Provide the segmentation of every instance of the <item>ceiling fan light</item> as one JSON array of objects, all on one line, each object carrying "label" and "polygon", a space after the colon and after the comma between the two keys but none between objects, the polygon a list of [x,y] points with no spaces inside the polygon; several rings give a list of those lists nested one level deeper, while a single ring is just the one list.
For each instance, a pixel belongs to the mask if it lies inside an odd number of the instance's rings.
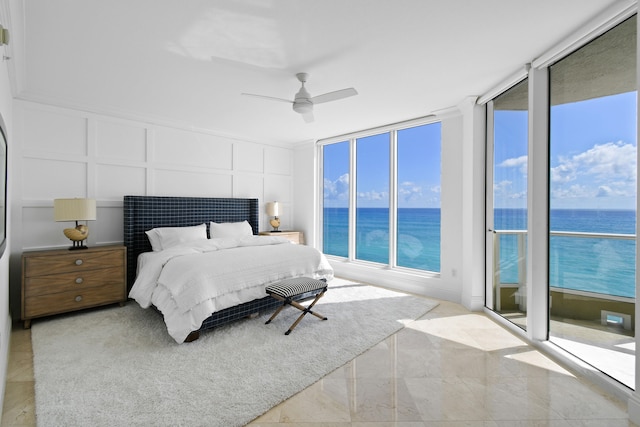
[{"label": "ceiling fan light", "polygon": [[293,105],[293,110],[298,113],[301,114],[305,114],[310,113],[313,109],[313,105],[311,102],[305,101],[295,101]]}]

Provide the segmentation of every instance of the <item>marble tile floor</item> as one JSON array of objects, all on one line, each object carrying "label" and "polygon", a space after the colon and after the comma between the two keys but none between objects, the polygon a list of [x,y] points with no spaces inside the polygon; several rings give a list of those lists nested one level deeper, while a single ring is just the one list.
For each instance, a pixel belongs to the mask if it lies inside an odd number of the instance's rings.
[{"label": "marble tile floor", "polygon": [[[605,373],[631,389],[635,389],[635,340],[634,333],[619,326],[603,325],[598,321],[588,321],[554,317],[551,321],[550,342],[581,359],[585,362],[597,367]],[[501,313],[507,319],[526,330],[526,314],[521,312]]]},{"label": "marble tile floor", "polygon": [[[312,427],[459,427],[545,426],[560,427],[636,426],[628,420],[625,402],[616,401],[553,362],[481,313],[471,313],[458,304],[442,301],[438,307],[366,352],[250,423],[250,427],[289,426]],[[1,426],[36,426],[34,384],[30,331],[16,325],[12,332],[8,372]]]}]

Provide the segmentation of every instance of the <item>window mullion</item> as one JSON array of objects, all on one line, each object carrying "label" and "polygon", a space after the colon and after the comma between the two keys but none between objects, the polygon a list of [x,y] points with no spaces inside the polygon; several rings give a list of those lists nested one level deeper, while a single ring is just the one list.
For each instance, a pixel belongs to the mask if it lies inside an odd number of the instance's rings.
[{"label": "window mullion", "polygon": [[350,154],[349,165],[349,211],[348,252],[348,259],[351,261],[355,259],[356,249],[356,210],[357,206],[356,183],[356,139],[352,137],[349,141],[349,150]]},{"label": "window mullion", "polygon": [[397,179],[397,131],[395,130],[390,133],[390,156],[389,154],[390,162],[389,191],[389,264],[392,268],[397,266],[397,209],[398,204]]}]

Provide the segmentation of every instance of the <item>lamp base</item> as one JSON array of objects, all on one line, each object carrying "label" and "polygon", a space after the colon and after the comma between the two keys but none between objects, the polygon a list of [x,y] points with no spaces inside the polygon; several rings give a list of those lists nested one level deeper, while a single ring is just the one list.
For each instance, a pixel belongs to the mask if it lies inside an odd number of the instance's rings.
[{"label": "lamp base", "polygon": [[72,241],[73,245],[68,249],[71,250],[84,249],[88,249],[88,247],[84,245],[84,243],[89,235],[88,225],[78,225],[76,221],[76,227],[64,229],[64,235]]},{"label": "lamp base", "polygon": [[270,220],[270,224],[273,228],[272,232],[280,232],[280,230],[278,229],[280,225],[280,221],[278,217],[276,216],[275,218]]},{"label": "lamp base", "polygon": [[72,250],[77,250],[88,249],[88,246],[84,245],[83,242],[84,241],[73,241],[73,245],[67,249]]}]

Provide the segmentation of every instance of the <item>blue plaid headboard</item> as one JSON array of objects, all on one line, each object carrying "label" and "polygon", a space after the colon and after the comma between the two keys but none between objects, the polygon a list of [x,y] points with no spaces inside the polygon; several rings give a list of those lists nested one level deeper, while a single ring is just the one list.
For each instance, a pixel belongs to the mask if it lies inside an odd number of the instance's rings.
[{"label": "blue plaid headboard", "polygon": [[158,227],[168,227],[191,226],[205,223],[209,233],[209,222],[239,222],[247,220],[253,229],[253,235],[258,234],[259,226],[259,204],[258,199],[176,197],[151,196],[124,196],[124,243],[127,248],[127,281],[129,290],[135,281],[137,262],[137,258],[140,253],[151,251],[151,247],[147,237],[145,231]]}]

